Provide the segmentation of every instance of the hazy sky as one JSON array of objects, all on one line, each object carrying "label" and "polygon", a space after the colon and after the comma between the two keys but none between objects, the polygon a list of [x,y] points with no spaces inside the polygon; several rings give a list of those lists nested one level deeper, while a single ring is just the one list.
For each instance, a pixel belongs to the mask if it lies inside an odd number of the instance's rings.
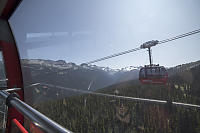
[{"label": "hazy sky", "polygon": [[[48,59],[57,60],[61,59],[79,64],[86,62],[115,53],[138,47],[144,42],[152,40],[163,40],[187,32],[198,29],[200,29],[200,0],[55,0],[24,0],[21,4],[10,20],[10,23],[16,38],[21,58],[38,59]],[[189,62],[200,60],[200,33],[195,35],[153,47],[153,59],[154,63],[166,66],[168,67]],[[94,64],[101,66],[108,66],[112,68],[119,68],[127,66],[141,66],[149,63],[147,50],[141,50],[136,52],[114,58]]]}]

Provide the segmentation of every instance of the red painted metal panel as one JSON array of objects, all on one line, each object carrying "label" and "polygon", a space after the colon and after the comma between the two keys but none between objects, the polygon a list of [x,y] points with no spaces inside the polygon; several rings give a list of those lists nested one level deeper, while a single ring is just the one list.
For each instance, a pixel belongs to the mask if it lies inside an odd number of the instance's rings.
[{"label": "red painted metal panel", "polygon": [[139,79],[142,84],[166,84],[167,82],[167,77],[163,78],[158,78],[160,79],[151,78],[141,78]]},{"label": "red painted metal panel", "polygon": [[[0,41],[0,50],[2,51],[3,55],[6,72],[6,76],[8,80],[7,84],[8,88],[12,88],[16,87],[18,88],[22,88],[21,90],[16,92],[20,97],[19,97],[23,102],[24,100],[24,94],[23,87],[22,74],[20,64],[20,62],[16,46],[14,44],[3,42],[5,41]],[[7,124],[7,128],[6,132],[9,133],[11,132],[11,123],[12,119],[16,118],[22,125],[24,120],[23,114],[22,116],[15,108],[9,107],[8,110]]]}]

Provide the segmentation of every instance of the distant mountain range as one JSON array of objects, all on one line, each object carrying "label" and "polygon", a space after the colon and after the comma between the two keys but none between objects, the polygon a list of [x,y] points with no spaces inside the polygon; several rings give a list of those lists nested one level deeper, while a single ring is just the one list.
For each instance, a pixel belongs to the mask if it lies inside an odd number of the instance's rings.
[{"label": "distant mountain range", "polygon": [[80,89],[87,90],[89,85],[91,84],[90,89],[93,90],[103,88],[112,84],[113,84],[125,81],[130,80],[138,79],[138,75],[140,67],[136,67],[132,66],[120,69],[112,69],[108,67],[101,67],[94,65],[89,65],[85,64],[77,65],[74,63],[66,63],[66,62],[62,60],[54,61],[50,60],[34,59],[23,59],[21,61],[23,69],[27,71],[30,70],[32,79],[32,83],[39,82],[51,83],[59,85],[63,85],[68,87]]},{"label": "distant mountain range", "polygon": [[[106,88],[109,86],[122,83],[128,81],[138,80],[139,71],[141,67],[136,67],[132,66],[120,69],[112,69],[108,67],[100,67],[95,65],[91,65],[83,64],[79,65],[70,62],[68,63],[62,60],[55,61],[51,60],[35,59],[23,59],[21,61],[23,73],[25,80],[24,79],[25,88],[29,88],[30,84],[39,83],[51,84],[56,86],[60,86],[82,90],[86,90],[95,91],[99,89]],[[65,91],[54,88],[56,87],[40,86],[31,87],[34,93],[43,96],[49,97],[49,99],[54,97],[72,95],[74,92]],[[195,67],[200,66],[200,61],[185,64],[174,67],[168,69],[169,76],[172,76],[176,74],[184,71],[189,70]]]},{"label": "distant mountain range", "polygon": [[189,63],[179,65],[174,67],[168,68],[168,72],[169,76],[171,76],[175,74],[183,72],[187,70],[189,70],[196,67],[200,66],[200,60],[198,61],[197,61]]}]

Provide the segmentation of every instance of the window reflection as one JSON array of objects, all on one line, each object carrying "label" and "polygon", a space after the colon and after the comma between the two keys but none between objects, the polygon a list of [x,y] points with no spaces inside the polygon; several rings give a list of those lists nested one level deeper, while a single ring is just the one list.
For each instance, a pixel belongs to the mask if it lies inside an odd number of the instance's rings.
[{"label": "window reflection", "polygon": [[[147,59],[143,52],[129,55],[94,64],[86,64],[85,62],[136,47],[146,39],[157,37],[162,38],[170,33],[169,29],[177,29],[180,25],[180,23],[184,22],[188,12],[186,12],[183,18],[178,18],[175,9],[181,10],[183,8],[171,7],[177,4],[164,4],[157,1],[149,2],[128,0],[128,1],[105,0],[97,1],[83,0],[85,1],[63,0],[57,1],[47,0],[39,1],[35,0],[23,1],[9,22],[13,28],[15,35],[21,59],[21,65],[23,73],[23,78],[25,86],[25,100],[44,114],[61,124],[65,127],[75,132],[127,133],[134,132],[142,133],[147,132],[186,132],[183,127],[188,124],[191,128],[188,132],[197,131],[199,127],[191,123],[199,123],[199,116],[197,111],[178,108],[171,110],[165,106],[134,101],[133,98],[150,98],[154,99],[169,100],[169,94],[174,101],[178,101],[199,104],[198,92],[194,87],[199,85],[198,81],[194,80],[193,84],[189,83],[178,74],[174,72],[169,74],[175,74],[170,81],[171,92],[163,85],[158,86],[144,85],[140,84],[138,80],[138,74],[140,69],[144,64]],[[166,51],[174,52],[170,49],[160,48],[162,54],[156,57],[161,63],[165,64],[178,61],[176,60],[170,60],[181,51],[179,46],[174,53],[167,54]],[[144,77],[161,76],[166,74],[165,69],[142,69],[140,74]],[[173,28],[169,20],[178,23]],[[166,56],[170,61],[162,60]],[[195,68],[190,76],[194,74],[197,68]],[[188,20],[192,20],[190,14]],[[178,68],[174,67],[173,71]],[[172,33],[179,31],[176,30]],[[198,79],[198,77],[193,78]]]},{"label": "window reflection", "polygon": [[7,86],[7,80],[5,70],[3,58],[2,52],[0,50],[0,88],[3,89],[1,88],[6,88]]}]

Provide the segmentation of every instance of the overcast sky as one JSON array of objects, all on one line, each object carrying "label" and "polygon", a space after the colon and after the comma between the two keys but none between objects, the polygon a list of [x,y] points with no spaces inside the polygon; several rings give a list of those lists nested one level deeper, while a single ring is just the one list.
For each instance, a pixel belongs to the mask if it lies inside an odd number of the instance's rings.
[{"label": "overcast sky", "polygon": [[[10,23],[16,39],[20,53],[21,58],[37,59],[66,60],[66,62],[73,62],[79,64],[86,62],[115,53],[138,47],[144,42],[152,40],[163,40],[187,32],[198,29],[200,29],[200,0],[55,0],[24,0],[11,18]],[[154,63],[169,67],[189,62],[200,60],[200,33],[195,35],[153,47],[153,59]],[[136,52],[107,60],[94,64],[101,66],[108,66],[112,68],[119,68],[129,66],[142,66],[149,63],[147,50],[141,50]]]}]

